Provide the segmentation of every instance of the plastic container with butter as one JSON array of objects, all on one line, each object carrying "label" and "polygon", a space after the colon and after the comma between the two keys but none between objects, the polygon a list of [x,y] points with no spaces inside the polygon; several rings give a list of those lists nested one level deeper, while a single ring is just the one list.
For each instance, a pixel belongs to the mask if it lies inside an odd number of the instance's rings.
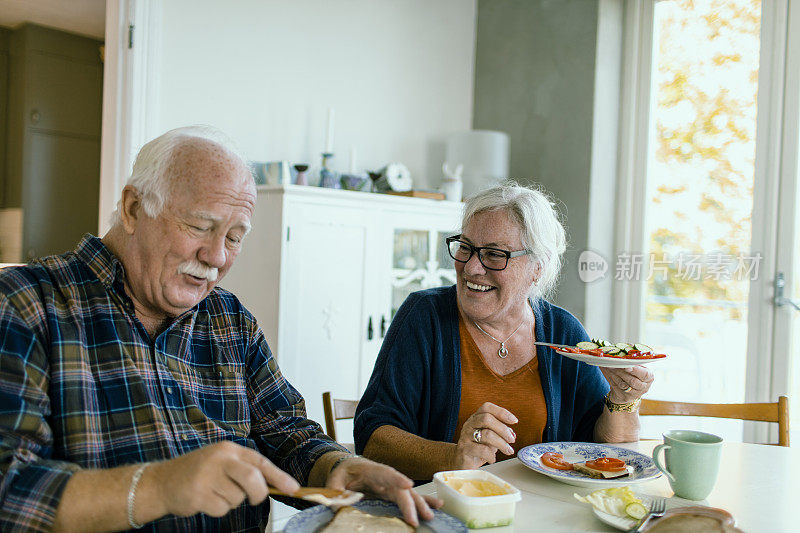
[{"label": "plastic container with butter", "polygon": [[516,502],[521,499],[520,491],[497,476],[482,470],[456,470],[436,473],[433,478],[438,497],[444,501],[442,510],[460,519],[471,529],[505,526],[513,522]]}]

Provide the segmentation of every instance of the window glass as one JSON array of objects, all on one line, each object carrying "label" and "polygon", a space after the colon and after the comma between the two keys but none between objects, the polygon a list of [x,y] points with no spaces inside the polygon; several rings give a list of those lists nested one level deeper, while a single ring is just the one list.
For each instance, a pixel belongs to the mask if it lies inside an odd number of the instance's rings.
[{"label": "window glass", "polygon": [[[657,378],[648,397],[674,400],[719,403],[744,401],[748,320],[747,302],[750,284],[760,273],[761,255],[750,251],[753,200],[761,3],[753,0],[664,0],[655,3],[654,44],[647,180],[646,233],[647,249],[640,266],[647,282],[642,340],[668,353],[671,357],[654,367]],[[742,440],[742,422],[701,418],[691,426],[712,431],[730,440]],[[663,429],[687,423],[660,417],[643,418],[642,437],[657,437]]]}]

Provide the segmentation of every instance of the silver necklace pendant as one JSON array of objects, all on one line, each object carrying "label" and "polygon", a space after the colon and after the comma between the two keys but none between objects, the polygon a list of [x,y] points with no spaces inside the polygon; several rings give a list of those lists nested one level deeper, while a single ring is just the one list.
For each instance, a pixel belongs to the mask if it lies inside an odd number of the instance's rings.
[{"label": "silver necklace pendant", "polygon": [[505,343],[501,343],[500,347],[498,351],[498,356],[503,359],[507,357],[508,355],[508,351],[505,347]]}]

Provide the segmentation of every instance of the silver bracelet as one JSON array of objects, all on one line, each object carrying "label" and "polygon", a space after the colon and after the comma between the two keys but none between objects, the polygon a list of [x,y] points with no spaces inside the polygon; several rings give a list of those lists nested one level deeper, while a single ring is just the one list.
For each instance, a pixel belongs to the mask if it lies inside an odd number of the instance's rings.
[{"label": "silver bracelet", "polygon": [[127,500],[127,517],[130,528],[135,529],[141,529],[145,524],[140,524],[135,521],[134,513],[135,497],[135,491],[144,471],[151,463],[145,463],[140,465],[133,475],[129,489]]}]

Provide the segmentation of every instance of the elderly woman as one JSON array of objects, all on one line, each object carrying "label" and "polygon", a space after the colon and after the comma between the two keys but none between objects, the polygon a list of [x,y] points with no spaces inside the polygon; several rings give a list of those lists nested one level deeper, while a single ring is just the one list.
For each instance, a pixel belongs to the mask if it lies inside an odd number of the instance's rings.
[{"label": "elderly woman", "polygon": [[358,407],[355,419],[356,453],[390,465],[416,480],[429,480],[436,471],[477,467],[510,457],[526,445],[550,441],[633,441],[638,439],[638,400],[650,387],[653,375],[642,366],[625,369],[601,369],[558,355],[549,348],[534,345],[535,341],[572,345],[590,338],[575,316],[543,299],[557,282],[566,237],[552,204],[543,193],[508,182],[473,196],[465,205],[461,234],[447,239],[449,251],[455,262],[457,285],[421,291],[410,295],[399,310],[382,345],[371,379]]}]

